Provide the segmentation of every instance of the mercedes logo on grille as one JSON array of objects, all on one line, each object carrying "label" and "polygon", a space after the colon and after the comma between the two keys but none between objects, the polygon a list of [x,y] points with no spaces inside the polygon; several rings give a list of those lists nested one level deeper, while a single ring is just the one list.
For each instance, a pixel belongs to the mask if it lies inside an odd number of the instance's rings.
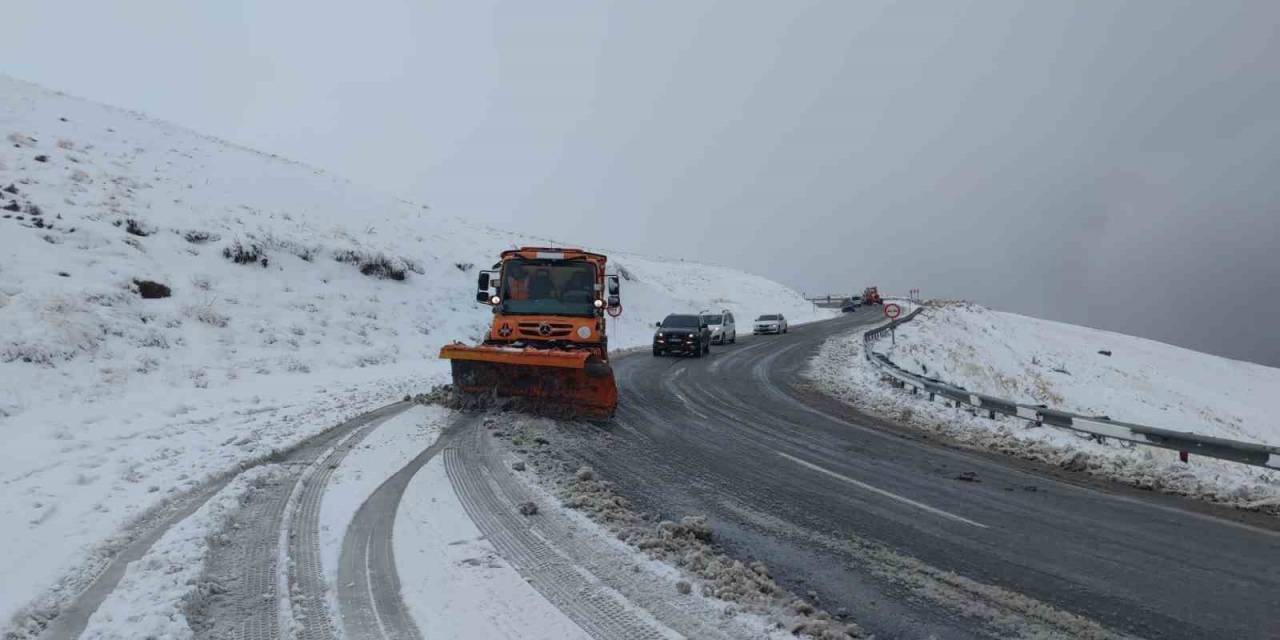
[{"label": "mercedes logo on grille", "polygon": [[552,330],[551,326],[547,323],[543,322],[538,325],[538,333],[543,336],[549,336]]}]

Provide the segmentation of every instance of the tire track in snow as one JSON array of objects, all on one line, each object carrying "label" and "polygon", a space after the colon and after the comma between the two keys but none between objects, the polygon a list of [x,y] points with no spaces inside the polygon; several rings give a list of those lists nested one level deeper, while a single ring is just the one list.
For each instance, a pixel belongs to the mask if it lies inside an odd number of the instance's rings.
[{"label": "tire track in snow", "polygon": [[517,511],[517,506],[486,467],[481,431],[474,430],[459,437],[456,445],[448,447],[443,453],[446,471],[466,511],[476,525],[507,560],[545,597],[594,638],[605,640],[617,639],[656,640],[681,636],[634,605],[551,545],[551,541],[537,534]]},{"label": "tire track in snow", "polygon": [[[134,538],[110,559],[82,592],[58,613],[39,636],[43,640],[68,640],[80,637],[94,613],[119,584],[130,563],[142,558],[165,533],[191,515],[228,484],[242,470],[211,481],[164,507],[142,524],[136,525]],[[283,455],[282,465],[304,466],[333,442],[374,421],[394,415],[408,407],[408,403],[396,403],[359,416],[296,445]],[[266,522],[278,518],[291,489],[285,488],[283,493],[264,490],[246,506],[244,514],[236,519],[242,522]],[[241,549],[243,558],[260,558],[263,566],[270,562],[271,550],[278,539],[272,537],[269,545],[264,538],[261,545],[246,546]],[[210,624],[199,617],[198,604],[223,594],[206,593],[188,605],[188,617],[194,627]],[[245,620],[245,629],[255,634],[247,637],[273,637],[268,629],[274,626],[255,618]],[[264,575],[247,576],[244,585],[262,594],[269,588]],[[212,586],[213,591],[221,591],[223,586]]]},{"label": "tire track in snow", "polygon": [[403,603],[392,543],[396,512],[407,486],[417,472],[446,446],[456,434],[478,420],[478,416],[453,413],[450,424],[434,443],[386,480],[357,510],[344,536],[339,556],[338,577],[338,604],[346,637],[351,640],[413,640],[423,637]]},{"label": "tire track in snow", "polygon": [[255,494],[226,537],[226,542],[216,547],[207,560],[200,595],[189,604],[186,612],[196,638],[251,640],[277,640],[283,637],[336,638],[335,626],[327,611],[325,583],[319,562],[319,505],[332,470],[365,436],[388,419],[412,406],[402,401],[362,415],[309,441],[287,456],[281,464],[297,470]]}]

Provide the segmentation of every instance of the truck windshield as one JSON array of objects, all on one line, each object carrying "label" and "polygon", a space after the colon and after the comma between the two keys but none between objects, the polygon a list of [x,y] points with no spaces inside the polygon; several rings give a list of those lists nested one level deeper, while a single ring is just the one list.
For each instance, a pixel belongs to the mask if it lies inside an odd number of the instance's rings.
[{"label": "truck windshield", "polygon": [[669,315],[662,323],[662,327],[667,328],[697,328],[699,324],[698,316],[688,315]]},{"label": "truck windshield", "polygon": [[595,267],[587,262],[548,260],[513,259],[504,264],[501,295],[502,301],[500,309],[502,313],[518,315],[554,315],[591,316],[595,312],[593,304],[595,293]]},{"label": "truck windshield", "polygon": [[705,315],[701,318],[709,325],[721,325],[723,322],[722,315]]}]

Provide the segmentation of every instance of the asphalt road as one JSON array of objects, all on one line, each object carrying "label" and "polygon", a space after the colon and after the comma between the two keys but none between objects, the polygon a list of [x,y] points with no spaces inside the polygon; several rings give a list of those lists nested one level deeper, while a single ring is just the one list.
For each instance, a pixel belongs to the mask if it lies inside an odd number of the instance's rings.
[{"label": "asphalt road", "polygon": [[842,611],[882,638],[1056,636],[1077,637],[1128,635],[1163,638],[1280,638],[1280,535],[1274,522],[1254,521],[1188,500],[1139,491],[1021,461],[965,450],[859,412],[806,388],[799,373],[824,339],[881,320],[870,308],[832,321],[794,327],[787,336],[741,337],[737,345],[716,346],[707,358],[655,358],[645,351],[614,359],[622,400],[616,420],[604,426],[565,425],[581,430],[577,452],[642,508],[669,516],[704,513],[712,520],[719,544],[738,557],[763,559],[785,586],[812,597],[831,612]]},{"label": "asphalt road", "polygon": [[[1273,520],[1137,490],[1000,456],[966,450],[856,411],[808,388],[800,374],[811,354],[829,337],[879,320],[869,309],[834,321],[800,326],[783,336],[741,337],[737,345],[716,346],[707,358],[652,358],[646,351],[614,359],[622,399],[617,417],[608,424],[551,423],[573,455],[582,457],[642,509],[671,517],[702,513],[710,518],[719,546],[738,559],[762,559],[783,585],[884,638],[1057,637],[1280,638],[1280,528]],[[391,538],[397,506],[411,476],[438,454],[473,519],[535,587],[597,638],[638,638],[663,628],[692,637],[742,636],[714,615],[694,613],[666,587],[637,581],[614,548],[595,549],[568,525],[548,516],[533,528],[512,506],[529,498],[482,436],[477,416],[460,414],[438,441],[389,477],[358,511],[341,547],[338,599],[348,638],[422,638],[402,603]],[[318,553],[319,505],[334,467],[372,430],[410,405],[398,402],[350,420],[283,454],[282,473],[254,493],[223,544],[215,546],[187,615],[198,638],[342,637],[327,607]],[[50,623],[42,638],[73,638],[119,580],[128,561],[141,557],[162,532],[192,512],[227,481],[222,478],[157,515],[83,593]],[[642,608],[662,624],[636,620],[631,605]],[[280,628],[286,611],[300,628]],[[596,582],[582,584],[584,568]]]}]

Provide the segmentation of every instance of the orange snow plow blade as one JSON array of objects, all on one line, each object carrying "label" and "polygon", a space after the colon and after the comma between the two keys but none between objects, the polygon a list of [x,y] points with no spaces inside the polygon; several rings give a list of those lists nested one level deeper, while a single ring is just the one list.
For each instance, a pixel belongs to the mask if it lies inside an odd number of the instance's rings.
[{"label": "orange snow plow blade", "polygon": [[500,398],[516,398],[521,410],[553,417],[604,420],[611,418],[617,405],[617,391],[611,367],[585,351],[574,351],[452,344],[441,348],[440,358],[450,359],[455,390],[474,398],[482,398],[491,394]]}]

